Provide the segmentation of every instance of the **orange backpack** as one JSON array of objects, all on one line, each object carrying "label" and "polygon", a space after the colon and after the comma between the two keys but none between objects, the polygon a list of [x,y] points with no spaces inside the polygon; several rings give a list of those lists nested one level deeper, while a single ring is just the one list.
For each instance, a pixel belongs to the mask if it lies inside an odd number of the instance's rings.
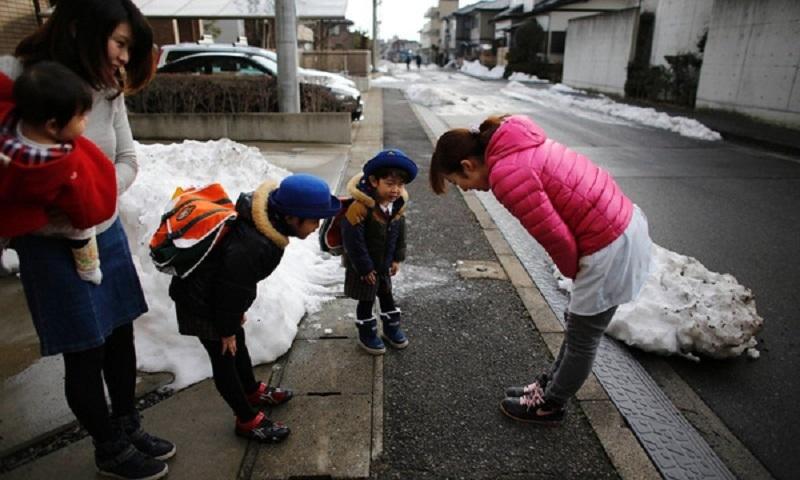
[{"label": "orange backpack", "polygon": [[211,250],[221,239],[227,231],[227,226],[238,217],[233,204],[219,182],[202,187],[191,187],[185,190],[179,186],[173,195],[166,212],[162,215],[160,225],[149,242],[151,259],[159,271],[183,278],[187,276],[204,260]]}]

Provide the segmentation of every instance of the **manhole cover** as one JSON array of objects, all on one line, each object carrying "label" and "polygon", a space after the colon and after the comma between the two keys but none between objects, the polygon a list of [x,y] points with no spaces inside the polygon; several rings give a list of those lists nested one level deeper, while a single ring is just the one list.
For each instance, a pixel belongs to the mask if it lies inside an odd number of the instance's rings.
[{"label": "manhole cover", "polygon": [[488,261],[458,261],[456,264],[456,272],[463,278],[486,278],[502,280],[508,279],[505,272],[499,263]]}]

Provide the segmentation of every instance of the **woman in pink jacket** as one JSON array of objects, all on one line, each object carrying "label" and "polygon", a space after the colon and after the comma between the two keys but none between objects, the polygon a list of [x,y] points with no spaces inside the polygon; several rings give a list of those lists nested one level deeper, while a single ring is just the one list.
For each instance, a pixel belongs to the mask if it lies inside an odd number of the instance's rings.
[{"label": "woman in pink jacket", "polygon": [[563,275],[573,280],[573,288],[567,312],[565,337],[559,353],[549,372],[541,374],[529,386],[508,388],[500,407],[503,413],[519,421],[556,425],[563,420],[567,400],[576,393],[589,375],[603,333],[609,324],[618,305],[632,301],[637,296],[649,273],[651,248],[646,217],[624,194],[611,176],[584,156],[548,138],[540,127],[525,116],[488,117],[477,129],[452,129],[438,139],[430,169],[430,185],[437,194],[444,193],[449,182],[465,190],[490,191],[545,249]]}]

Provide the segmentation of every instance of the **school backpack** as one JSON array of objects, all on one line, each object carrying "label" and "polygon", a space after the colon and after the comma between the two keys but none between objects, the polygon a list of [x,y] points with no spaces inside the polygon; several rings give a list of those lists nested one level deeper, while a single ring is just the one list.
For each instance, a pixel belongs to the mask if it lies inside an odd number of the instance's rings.
[{"label": "school backpack", "polygon": [[233,203],[219,183],[213,183],[203,187],[178,188],[173,195],[166,211],[162,216],[158,228],[150,240],[150,257],[159,271],[183,278],[189,275],[206,257],[227,231],[227,226],[236,219],[237,215]]},{"label": "school backpack", "polygon": [[332,217],[326,218],[323,222],[319,230],[319,241],[321,250],[335,256],[339,256],[344,252],[343,241],[341,231],[341,222],[354,198],[346,197],[339,197],[341,204],[340,210]]}]

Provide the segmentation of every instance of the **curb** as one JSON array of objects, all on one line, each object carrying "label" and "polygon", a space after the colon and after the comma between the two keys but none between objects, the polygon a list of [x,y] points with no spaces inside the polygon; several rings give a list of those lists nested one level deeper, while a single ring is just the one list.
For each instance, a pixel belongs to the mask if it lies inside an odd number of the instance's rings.
[{"label": "curb", "polygon": [[[672,405],[700,435],[729,470],[738,478],[755,478],[769,480],[773,478],[766,468],[728,428],[722,421],[671,367],[663,359],[654,358],[647,361],[652,378]],[[623,478],[661,478],[657,466],[625,417],[605,392],[593,372],[576,396],[576,400],[586,415],[613,464]],[[550,305],[530,278],[516,280],[515,287],[532,318],[533,322],[552,354],[556,356],[563,337],[563,326],[556,318]],[[475,215],[491,245],[513,282],[520,267],[527,278],[527,271],[515,254],[482,202],[473,192],[461,193]],[[436,116],[430,126],[427,110],[412,104],[412,108],[431,141],[436,142],[433,130],[445,126],[434,123],[440,120]],[[633,442],[621,439],[620,434],[633,438]]]},{"label": "curb", "polygon": [[[623,479],[640,480],[661,479],[661,476],[634,434],[628,427],[622,415],[600,385],[593,372],[576,395],[576,402],[583,411],[611,462]],[[470,209],[475,215],[483,231],[530,315],[533,326],[539,332],[553,357],[558,354],[558,350],[563,339],[563,328],[536,286],[482,204],[473,193],[459,190]],[[411,104],[413,111],[432,143],[436,142],[436,137],[415,104]]]}]

